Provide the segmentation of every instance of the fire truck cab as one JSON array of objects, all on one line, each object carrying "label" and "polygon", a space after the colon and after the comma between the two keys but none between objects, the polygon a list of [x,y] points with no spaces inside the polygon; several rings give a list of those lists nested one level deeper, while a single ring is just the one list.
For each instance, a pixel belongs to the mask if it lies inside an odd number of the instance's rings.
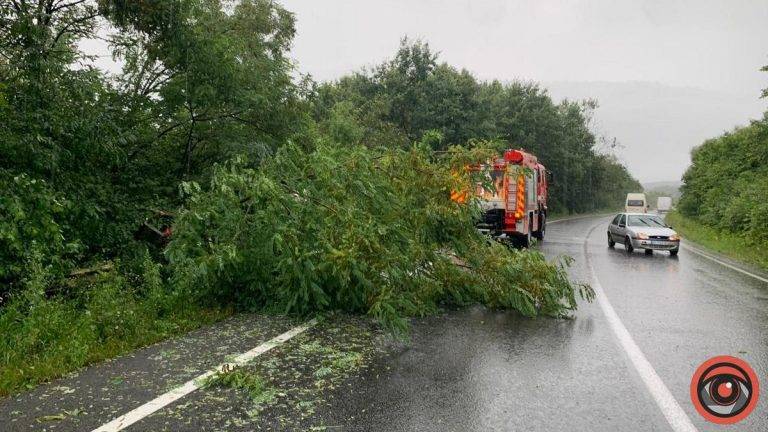
[{"label": "fire truck cab", "polygon": [[499,240],[510,241],[514,246],[529,247],[532,237],[542,241],[545,235],[547,212],[547,171],[535,156],[522,150],[505,150],[502,157],[488,164],[474,167],[487,172],[494,187],[490,190],[485,188],[482,183],[477,184],[474,192],[482,208],[482,216],[476,227],[481,231]]}]

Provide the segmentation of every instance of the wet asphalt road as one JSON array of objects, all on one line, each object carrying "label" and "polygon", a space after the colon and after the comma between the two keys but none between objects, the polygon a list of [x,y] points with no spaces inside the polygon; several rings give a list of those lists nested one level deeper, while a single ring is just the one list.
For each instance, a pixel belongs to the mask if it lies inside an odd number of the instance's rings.
[{"label": "wet asphalt road", "polygon": [[[476,307],[415,321],[410,345],[379,343],[362,332],[355,347],[369,339],[378,345],[366,366],[338,385],[318,382],[318,367],[329,346],[340,343],[335,349],[342,353],[351,328],[344,320],[316,328],[257,360],[265,377],[274,369],[277,381],[290,377],[297,396],[284,397],[276,407],[256,416],[249,414],[252,404],[240,393],[199,391],[129,427],[129,431],[186,430],[463,431],[668,431],[672,429],[610,327],[599,304],[582,302],[573,320],[527,319],[512,313],[494,312]],[[627,254],[621,245],[609,250],[604,240],[608,217],[589,217],[552,224],[540,249],[548,256],[569,255],[576,259],[569,272],[575,281],[590,282],[595,275],[622,323],[678,403],[699,430],[768,431],[768,400],[764,390],[768,384],[768,284],[683,249],[676,259],[663,252],[648,256],[638,252]],[[240,316],[183,337],[157,344],[116,360],[94,366],[0,402],[0,431],[53,430],[90,430],[215,365],[234,353],[244,352],[293,326],[297,322],[274,317]],[[746,420],[732,427],[715,426],[701,419],[689,400],[689,383],[695,368],[709,357],[724,354],[741,357],[752,365],[764,386],[757,408]],[[594,271],[593,275],[586,264],[585,253]],[[45,420],[53,414],[63,418]]]},{"label": "wet asphalt road", "polygon": [[[496,313],[477,308],[420,321],[415,325],[413,346],[386,360],[389,370],[374,381],[364,380],[324,412],[329,425],[340,425],[342,430],[421,431],[635,431],[667,431],[672,430],[609,326],[599,305],[582,303],[573,320],[536,319],[531,321],[508,313]],[[596,275],[617,315],[678,403],[700,431],[719,430],[768,431],[768,401],[764,389],[754,412],[742,422],[732,427],[717,426],[702,419],[690,403],[689,384],[696,367],[712,355],[733,355],[749,362],[766,388],[768,381],[768,284],[683,249],[676,259],[663,252],[648,256],[639,251],[628,255],[620,244],[614,250],[607,247],[604,232],[610,217],[591,217],[552,224],[541,248],[550,258],[564,253],[576,258],[571,271],[573,278],[588,283],[591,279],[584,257],[587,252]]]}]

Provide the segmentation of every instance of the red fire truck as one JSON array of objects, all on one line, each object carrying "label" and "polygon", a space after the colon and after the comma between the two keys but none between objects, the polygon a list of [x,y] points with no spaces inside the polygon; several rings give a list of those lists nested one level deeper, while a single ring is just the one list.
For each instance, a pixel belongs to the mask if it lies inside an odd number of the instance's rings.
[{"label": "red fire truck", "polygon": [[542,241],[545,235],[547,212],[547,171],[535,156],[522,150],[506,150],[502,157],[486,164],[472,167],[470,169],[485,171],[490,176],[489,180],[495,186],[491,189],[485,188],[482,183],[475,186],[474,194],[479,200],[483,211],[481,219],[476,225],[479,230],[499,240],[508,241],[517,246],[529,247],[532,237]]}]

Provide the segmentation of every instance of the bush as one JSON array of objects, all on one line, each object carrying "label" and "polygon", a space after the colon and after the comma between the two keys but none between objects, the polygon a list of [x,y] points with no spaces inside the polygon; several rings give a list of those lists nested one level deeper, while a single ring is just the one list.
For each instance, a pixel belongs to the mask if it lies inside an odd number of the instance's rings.
[{"label": "bush", "polygon": [[68,201],[54,195],[44,181],[34,179],[25,174],[15,175],[0,169],[0,305],[14,291],[23,275],[27,272],[35,259],[44,267],[52,267],[52,271],[59,273],[69,265],[62,254],[76,249],[76,243],[66,243],[58,219],[65,210]]},{"label": "bush", "polygon": [[756,244],[768,241],[768,116],[762,120],[707,141],[692,152],[692,164],[683,177],[684,182],[679,207],[682,214],[695,219],[717,229],[724,230],[743,236],[751,243]]},{"label": "bush", "polygon": [[[51,285],[50,268],[42,265],[38,255],[29,266],[29,272],[7,305],[0,309],[0,387],[0,396],[9,394],[63,374],[93,362],[113,357],[121,353],[214,320],[224,315],[226,311],[201,309],[165,289],[158,279],[157,266],[148,259],[145,263],[146,271],[135,286],[119,273],[127,273],[121,269],[65,283],[73,286]],[[46,296],[46,291],[67,291],[66,295]]]},{"label": "bush", "polygon": [[[239,159],[216,168],[207,189],[191,182],[182,186],[189,199],[174,228],[174,236],[166,251],[176,287],[203,301],[228,302],[247,309],[268,309],[301,314],[337,309],[371,314],[395,331],[406,330],[405,317],[434,312],[442,304],[484,303],[492,307],[514,309],[531,316],[541,313],[560,317],[576,307],[574,293],[577,288],[568,281],[562,263],[548,263],[540,253],[532,251],[518,252],[490,242],[474,229],[473,222],[480,208],[476,205],[458,205],[447,198],[458,180],[451,174],[471,161],[482,160],[491,154],[481,146],[471,150],[454,148],[439,158],[423,142],[408,150],[386,149],[371,150],[361,146],[320,145],[309,154],[292,145],[284,146],[273,159],[254,170]],[[587,287],[581,294],[592,295]]]}]

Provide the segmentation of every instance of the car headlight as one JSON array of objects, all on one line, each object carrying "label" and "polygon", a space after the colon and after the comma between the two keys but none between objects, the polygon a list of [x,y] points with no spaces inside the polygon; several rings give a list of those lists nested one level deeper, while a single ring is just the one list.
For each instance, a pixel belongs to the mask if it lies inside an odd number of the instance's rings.
[{"label": "car headlight", "polygon": [[648,235],[644,233],[637,233],[636,236],[637,239],[648,239]]},{"label": "car headlight", "polygon": [[669,240],[674,241],[678,241],[680,240],[680,236],[676,233],[669,236]]}]

